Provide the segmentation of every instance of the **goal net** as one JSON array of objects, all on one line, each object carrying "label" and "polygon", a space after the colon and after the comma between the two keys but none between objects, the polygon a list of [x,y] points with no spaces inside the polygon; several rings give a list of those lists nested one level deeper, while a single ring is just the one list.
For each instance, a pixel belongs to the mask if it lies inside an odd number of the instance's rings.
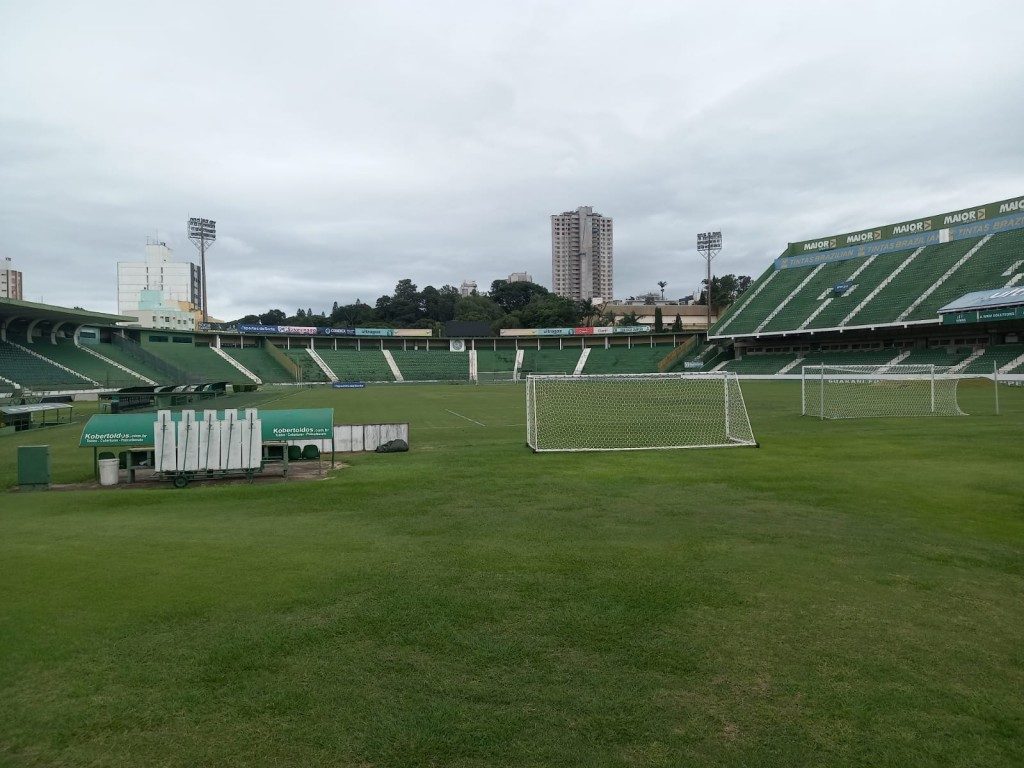
[{"label": "goal net", "polygon": [[950,374],[949,368],[930,365],[894,365],[872,366],[842,365],[814,365],[802,367],[802,413],[824,419],[934,415],[965,415],[958,405],[957,394],[959,376]]},{"label": "goal net", "polygon": [[601,451],[756,446],[738,378],[734,372],[609,375],[529,375],[526,381],[527,403],[527,442],[534,451]]}]

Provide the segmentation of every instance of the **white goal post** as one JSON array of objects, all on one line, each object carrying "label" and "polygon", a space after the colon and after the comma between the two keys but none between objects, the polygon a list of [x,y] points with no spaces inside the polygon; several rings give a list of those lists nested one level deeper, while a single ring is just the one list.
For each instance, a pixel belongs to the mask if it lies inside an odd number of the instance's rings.
[{"label": "white goal post", "polygon": [[802,414],[827,419],[874,417],[898,417],[928,415],[958,416],[966,414],[958,407],[957,392],[960,376],[950,373],[950,368],[931,365],[897,365],[876,366],[854,365],[807,365],[802,367],[801,384]]},{"label": "white goal post", "polygon": [[526,382],[527,443],[535,451],[612,451],[757,446],[736,373],[724,372],[590,375],[528,375]]}]

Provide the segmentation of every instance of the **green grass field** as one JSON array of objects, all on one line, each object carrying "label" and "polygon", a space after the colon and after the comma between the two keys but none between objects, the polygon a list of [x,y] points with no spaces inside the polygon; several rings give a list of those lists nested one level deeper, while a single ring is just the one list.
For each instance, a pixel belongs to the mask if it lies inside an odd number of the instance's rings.
[{"label": "green grass field", "polygon": [[[991,416],[991,386],[965,385],[961,400],[971,417],[824,422],[799,416],[799,385],[781,382],[744,382],[743,389],[760,449],[534,455],[525,446],[524,389],[516,386],[384,386],[352,391],[299,390],[275,402],[282,407],[332,405],[336,422],[411,421],[411,453],[351,456],[346,467],[316,482],[84,492],[3,493],[0,500],[0,764],[18,766],[1019,766],[1024,764],[1024,466],[1024,388],[1002,389],[1003,416]],[[49,443],[57,483],[89,478],[92,451],[76,447],[81,424],[0,438],[0,485],[14,484],[16,445]]]}]

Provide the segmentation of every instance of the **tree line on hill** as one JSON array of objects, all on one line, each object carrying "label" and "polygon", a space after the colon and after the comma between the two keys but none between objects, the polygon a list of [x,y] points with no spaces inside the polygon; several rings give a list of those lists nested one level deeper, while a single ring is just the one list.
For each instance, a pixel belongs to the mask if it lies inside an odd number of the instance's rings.
[{"label": "tree line on hill", "polygon": [[[410,279],[401,279],[392,294],[380,296],[372,306],[359,299],[349,304],[334,303],[330,311],[314,312],[312,308],[298,309],[290,316],[280,309],[271,309],[261,314],[251,314],[234,320],[233,324],[291,325],[298,326],[428,328],[436,330],[449,320],[487,322],[495,333],[502,328],[525,328],[630,325],[638,323],[634,312],[616,320],[612,312],[595,305],[590,300],[578,301],[557,295],[537,283],[494,280],[486,293],[474,292],[464,297],[455,286],[445,285],[439,288],[429,285],[420,290]],[[727,306],[751,283],[748,276],[727,275],[713,278],[711,296],[715,307]],[[677,317],[673,325],[679,331],[681,327]],[[701,293],[701,304],[706,293],[705,288]]]}]

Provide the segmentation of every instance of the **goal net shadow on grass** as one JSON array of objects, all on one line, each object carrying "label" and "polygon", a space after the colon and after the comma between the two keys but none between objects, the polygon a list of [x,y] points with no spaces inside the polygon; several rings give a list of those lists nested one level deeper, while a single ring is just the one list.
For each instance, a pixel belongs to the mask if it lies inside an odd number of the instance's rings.
[{"label": "goal net shadow on grass", "polygon": [[579,375],[529,375],[526,382],[527,443],[535,452],[556,451],[613,451],[756,446],[738,377],[729,371],[712,373]]}]

